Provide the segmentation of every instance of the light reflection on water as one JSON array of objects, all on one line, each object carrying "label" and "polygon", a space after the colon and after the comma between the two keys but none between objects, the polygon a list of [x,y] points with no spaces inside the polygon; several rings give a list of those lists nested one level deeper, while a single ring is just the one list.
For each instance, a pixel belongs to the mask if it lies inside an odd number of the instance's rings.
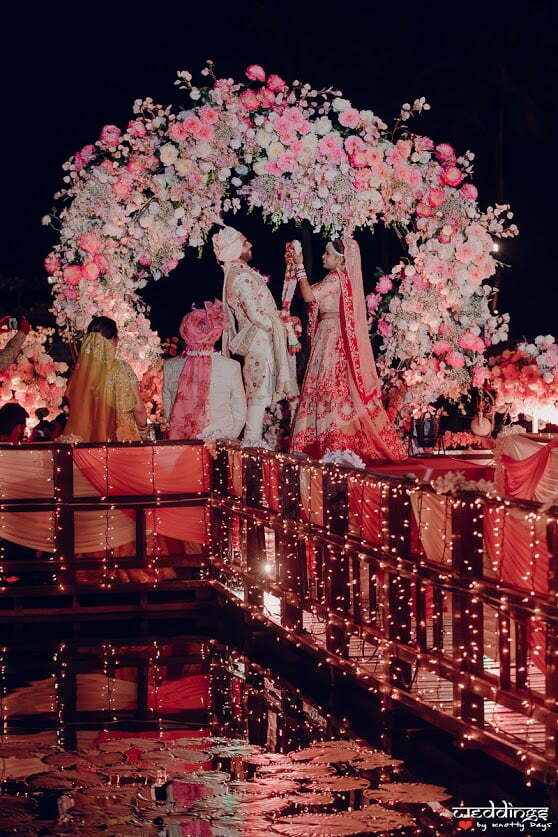
[{"label": "light reflection on water", "polygon": [[176,637],[170,639],[102,642],[72,641],[35,654],[21,645],[3,650],[0,668],[1,711],[3,728],[0,750],[3,794],[0,798],[0,826],[4,833],[58,835],[164,835],[168,837],[231,837],[239,835],[416,834],[450,834],[449,821],[437,813],[451,803],[443,789],[430,785],[416,786],[403,764],[355,737],[348,727],[328,714],[320,705],[244,655],[211,639]]}]

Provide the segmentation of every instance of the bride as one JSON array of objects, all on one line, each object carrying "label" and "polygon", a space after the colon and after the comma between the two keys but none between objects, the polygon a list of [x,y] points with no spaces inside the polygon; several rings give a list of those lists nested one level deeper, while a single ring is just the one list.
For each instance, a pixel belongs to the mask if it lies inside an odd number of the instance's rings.
[{"label": "bride", "polygon": [[297,276],[303,299],[311,305],[308,328],[311,350],[291,437],[291,451],[300,451],[318,460],[328,451],[351,450],[368,463],[380,460],[398,461],[406,458],[405,450],[382,405],[380,388],[368,332],[359,247],[352,237],[348,235],[327,244],[322,259],[323,265],[329,272],[323,281],[310,286],[303,268],[302,253],[296,253]]}]

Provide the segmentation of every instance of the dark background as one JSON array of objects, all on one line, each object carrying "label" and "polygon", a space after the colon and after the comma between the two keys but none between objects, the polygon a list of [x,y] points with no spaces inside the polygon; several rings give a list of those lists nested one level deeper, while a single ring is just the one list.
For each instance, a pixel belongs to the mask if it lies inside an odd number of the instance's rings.
[{"label": "dark background", "polygon": [[[43,318],[50,298],[41,263],[54,242],[54,231],[39,225],[62,179],[61,164],[83,145],[96,139],[103,124],[127,125],[134,98],[149,96],[165,104],[185,101],[173,85],[176,69],[190,69],[196,77],[206,58],[215,60],[217,74],[242,79],[245,65],[255,62],[289,80],[300,79],[319,87],[333,84],[359,108],[371,108],[389,124],[403,103],[423,94],[433,109],[411,124],[413,130],[453,144],[460,154],[468,148],[477,154],[475,179],[482,207],[497,202],[511,202],[520,231],[519,239],[505,242],[499,256],[512,267],[502,272],[499,309],[512,314],[512,334],[517,337],[556,332],[555,313],[557,271],[555,219],[557,198],[558,56],[558,17],[552,2],[496,3],[347,3],[235,1],[226,3],[128,5],[122,9],[98,4],[50,5],[32,13],[29,6],[14,10],[4,32],[3,63],[2,197],[1,202],[3,241],[0,263],[0,309],[30,308],[36,320]],[[180,317],[192,304],[220,294],[220,274],[208,247],[201,261],[193,250],[170,278],[151,283],[143,295],[152,307],[152,322],[164,337],[176,333]],[[255,240],[255,264],[274,275],[274,289],[280,285],[283,242],[294,230],[284,229],[275,235],[255,218],[242,215],[233,222]],[[380,229],[363,237],[367,289],[372,289],[375,267],[390,268],[399,255],[394,237]],[[313,279],[320,278],[318,248],[324,244],[315,238]]]}]

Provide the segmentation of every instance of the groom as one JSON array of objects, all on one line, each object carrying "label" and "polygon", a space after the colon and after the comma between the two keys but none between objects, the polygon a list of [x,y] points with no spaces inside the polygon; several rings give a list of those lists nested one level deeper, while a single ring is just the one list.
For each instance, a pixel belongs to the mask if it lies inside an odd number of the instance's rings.
[{"label": "groom", "polygon": [[291,327],[284,325],[272,295],[263,276],[249,265],[252,254],[252,245],[243,234],[231,227],[223,227],[212,239],[215,255],[224,270],[223,303],[231,315],[230,320],[233,325],[223,336],[223,354],[227,357],[231,353],[244,356],[243,375],[248,406],[244,440],[245,445],[262,446],[263,420],[266,408],[276,401],[296,395],[298,391],[296,381],[292,377],[289,361],[288,346],[294,347],[298,342]]}]

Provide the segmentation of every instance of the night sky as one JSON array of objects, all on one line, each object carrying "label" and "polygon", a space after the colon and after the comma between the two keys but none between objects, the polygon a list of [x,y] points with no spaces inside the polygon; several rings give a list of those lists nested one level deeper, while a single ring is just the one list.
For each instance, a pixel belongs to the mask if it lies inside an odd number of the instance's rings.
[{"label": "night sky", "polygon": [[[2,57],[4,85],[2,147],[2,253],[0,263],[0,308],[14,299],[6,280],[20,277],[18,302],[25,308],[48,293],[41,281],[43,259],[55,240],[53,231],[40,226],[40,219],[52,206],[52,194],[61,186],[61,163],[85,144],[96,139],[103,124],[127,125],[134,98],[149,96],[165,104],[184,101],[172,83],[179,68],[198,73],[207,58],[215,60],[217,74],[241,78],[246,65],[255,62],[289,80],[300,79],[319,87],[334,84],[358,107],[371,108],[389,123],[403,103],[423,94],[433,109],[411,124],[411,129],[477,154],[475,180],[483,207],[497,201],[511,203],[521,233],[518,239],[504,244],[501,256],[512,267],[502,273],[499,310],[511,312],[513,336],[557,333],[555,304],[558,275],[556,251],[558,88],[558,16],[553,2],[460,4],[436,3],[374,3],[258,2],[247,0],[241,3],[158,3],[113,9],[109,4],[50,4],[33,13],[23,3],[12,15],[12,27],[6,26]],[[164,335],[175,334],[182,313],[192,304],[219,293],[220,275],[209,248],[200,261],[193,250],[171,277],[152,284],[144,295],[152,308],[152,323]],[[279,281],[283,243],[292,229],[273,234],[254,218],[239,215],[234,223],[255,240],[255,263]],[[389,268],[399,255],[393,237],[379,231],[364,237],[365,274],[370,290],[375,267]],[[321,244],[316,236],[315,261]]]}]

